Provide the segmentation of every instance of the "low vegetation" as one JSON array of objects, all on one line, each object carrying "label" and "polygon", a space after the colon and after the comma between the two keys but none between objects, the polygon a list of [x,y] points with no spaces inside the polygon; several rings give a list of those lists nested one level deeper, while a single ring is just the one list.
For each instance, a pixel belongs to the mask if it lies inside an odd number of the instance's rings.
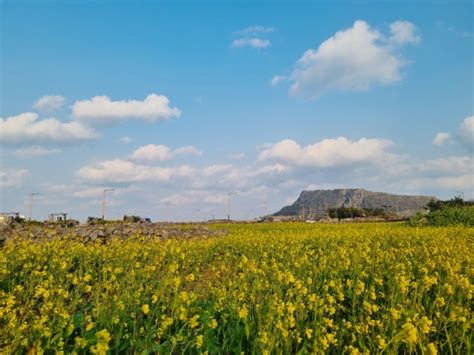
[{"label": "low vegetation", "polygon": [[0,252],[0,347],[6,353],[137,353],[148,352],[171,353],[273,353],[391,353],[472,353],[474,272],[474,229],[464,227],[437,227],[413,228],[400,224],[326,225],[290,223],[278,224],[227,225],[229,236],[216,238],[158,240],[137,238],[85,244],[66,237],[49,241],[8,240]]}]

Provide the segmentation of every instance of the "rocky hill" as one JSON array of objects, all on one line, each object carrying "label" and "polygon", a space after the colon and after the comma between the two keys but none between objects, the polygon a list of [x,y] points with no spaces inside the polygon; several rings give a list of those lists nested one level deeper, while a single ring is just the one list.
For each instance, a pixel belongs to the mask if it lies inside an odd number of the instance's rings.
[{"label": "rocky hill", "polygon": [[373,192],[362,189],[335,189],[331,190],[322,190],[302,191],[299,197],[292,205],[284,207],[273,216],[299,216],[305,219],[317,219],[324,218],[328,208],[343,207],[366,208],[383,208],[388,214],[396,214],[403,217],[412,215],[421,210],[432,199],[437,199],[432,196],[422,196],[400,195],[378,192]]}]

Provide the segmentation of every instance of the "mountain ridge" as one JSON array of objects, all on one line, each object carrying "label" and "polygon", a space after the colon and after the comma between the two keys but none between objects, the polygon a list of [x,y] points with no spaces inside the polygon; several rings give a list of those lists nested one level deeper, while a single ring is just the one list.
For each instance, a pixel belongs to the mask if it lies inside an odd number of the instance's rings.
[{"label": "mountain ridge", "polygon": [[422,210],[431,199],[438,199],[434,196],[416,195],[401,195],[382,192],[375,192],[360,188],[349,188],[345,189],[313,190],[303,190],[297,199],[292,205],[286,206],[272,215],[274,216],[299,216],[306,219],[318,219],[326,217],[328,208],[343,207],[366,208],[383,208],[388,214],[395,214],[401,217],[406,217],[414,215],[417,212]]}]

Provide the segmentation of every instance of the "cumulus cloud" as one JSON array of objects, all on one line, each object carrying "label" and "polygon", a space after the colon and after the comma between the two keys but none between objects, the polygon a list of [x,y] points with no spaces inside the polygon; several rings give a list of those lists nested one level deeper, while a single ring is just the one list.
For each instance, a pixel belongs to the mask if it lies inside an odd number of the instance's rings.
[{"label": "cumulus cloud", "polygon": [[445,132],[438,132],[432,142],[434,146],[435,145],[437,146],[441,146],[445,143],[450,140],[451,137],[449,133]]},{"label": "cumulus cloud", "polygon": [[259,160],[267,160],[271,159],[280,161],[284,163],[296,166],[319,167],[324,168],[340,166],[356,163],[380,163],[391,156],[386,149],[392,146],[392,141],[381,139],[371,139],[363,138],[357,141],[352,141],[344,137],[340,137],[335,139],[325,139],[314,144],[302,147],[297,142],[288,139],[279,142],[266,149],[262,150],[259,156]]},{"label": "cumulus cloud", "polygon": [[49,149],[44,147],[38,146],[30,146],[32,147],[23,148],[15,150],[15,155],[19,158],[37,157],[41,156],[45,156],[55,154],[60,152],[60,150],[58,149]]},{"label": "cumulus cloud", "polygon": [[182,155],[201,156],[202,154],[202,152],[198,149],[193,146],[184,146],[174,150],[174,153],[177,155]]},{"label": "cumulus cloud", "polygon": [[470,117],[465,118],[460,128],[460,134],[462,141],[466,144],[471,147],[474,146],[474,116],[470,116]]},{"label": "cumulus cloud", "polygon": [[140,182],[151,181],[168,181],[173,178],[187,177],[193,173],[193,169],[187,166],[169,167],[158,167],[136,164],[130,161],[117,159],[99,162],[95,164],[87,165],[79,169],[77,173],[79,177],[89,181],[99,182],[120,183]]},{"label": "cumulus cloud", "polygon": [[390,39],[393,42],[397,44],[407,44],[405,43],[414,44],[418,44],[421,40],[421,36],[416,32],[418,31],[415,25],[408,21],[395,21],[390,26],[390,30],[391,34]]},{"label": "cumulus cloud", "polygon": [[44,96],[39,99],[34,103],[33,108],[39,111],[46,112],[51,112],[59,109],[63,106],[66,101],[66,100],[63,96],[57,95],[46,95],[48,96]]},{"label": "cumulus cloud", "polygon": [[394,42],[400,45],[416,42],[415,26],[407,21],[399,21],[391,24],[391,37],[387,39],[384,35],[364,21],[357,20],[351,28],[339,31],[319,45],[318,49],[308,49],[297,62],[290,78],[291,85],[289,90],[291,95],[316,98],[325,92],[335,90],[364,91],[375,85],[388,85],[401,80],[401,70],[406,63],[397,51],[400,46],[393,46]]},{"label": "cumulus cloud", "polygon": [[133,152],[130,158],[133,160],[150,162],[157,161],[164,161],[169,160],[177,156],[182,155],[187,155],[200,156],[202,153],[196,148],[192,146],[186,146],[178,148],[174,150],[164,145],[159,145],[149,144],[138,148],[138,149]]},{"label": "cumulus cloud", "polygon": [[1,168],[0,171],[0,188],[8,188],[21,187],[25,179],[29,174],[28,170],[24,169],[5,169]]},{"label": "cumulus cloud", "polygon": [[78,142],[98,138],[98,133],[78,122],[62,122],[56,119],[52,118],[40,120],[38,114],[34,113],[25,113],[15,116],[7,117],[6,119],[0,118],[0,142],[5,143],[20,143],[24,144],[33,143],[65,143]]},{"label": "cumulus cloud", "polygon": [[252,38],[244,38],[236,39],[232,41],[232,47],[238,48],[243,47],[250,47],[259,49],[266,48],[272,46],[270,41],[271,40],[254,37]]},{"label": "cumulus cloud", "polygon": [[112,101],[108,96],[96,96],[89,100],[84,100],[75,102],[72,108],[72,113],[75,119],[98,122],[111,122],[129,119],[137,119],[150,122],[154,122],[180,116],[181,110],[176,107],[169,107],[169,100],[166,96],[154,94],[149,94],[143,101],[135,100],[130,100]]}]

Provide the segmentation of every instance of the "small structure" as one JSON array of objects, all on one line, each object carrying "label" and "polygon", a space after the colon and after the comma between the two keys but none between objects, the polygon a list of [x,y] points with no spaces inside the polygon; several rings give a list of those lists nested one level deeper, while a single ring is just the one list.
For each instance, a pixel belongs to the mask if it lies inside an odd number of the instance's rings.
[{"label": "small structure", "polygon": [[24,217],[19,214],[21,213],[17,212],[2,212],[4,213],[0,213],[0,223],[6,223],[8,224],[14,222],[18,222],[24,219]]},{"label": "small structure", "polygon": [[66,222],[67,220],[67,213],[51,213],[53,214],[49,214],[48,219],[49,222],[55,222],[59,223]]}]

